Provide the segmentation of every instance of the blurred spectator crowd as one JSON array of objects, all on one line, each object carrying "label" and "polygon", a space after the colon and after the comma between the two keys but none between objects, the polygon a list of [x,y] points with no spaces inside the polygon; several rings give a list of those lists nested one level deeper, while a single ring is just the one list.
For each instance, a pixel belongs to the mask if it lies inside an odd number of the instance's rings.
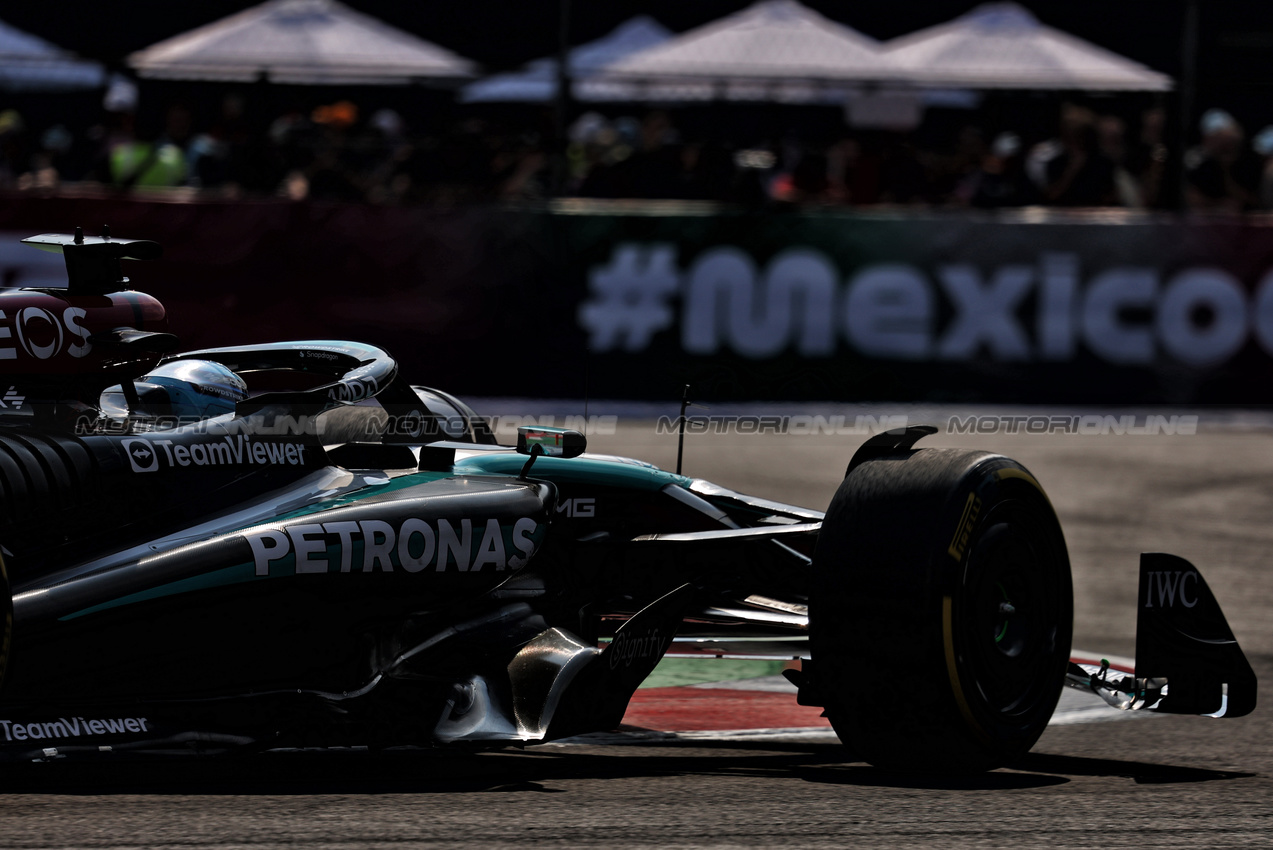
[{"label": "blurred spectator crowd", "polygon": [[[557,196],[699,200],[751,205],[907,206],[993,209],[1027,206],[1161,208],[1170,202],[1165,193],[1169,157],[1163,108],[1146,108],[1130,119],[1070,103],[1061,104],[1051,137],[1029,138],[1023,130],[988,131],[971,116],[936,141],[931,134],[838,128],[810,133],[791,129],[733,144],[726,133],[682,131],[676,109],[633,109],[613,115],[587,110],[569,125],[561,144],[553,146],[550,120],[456,113],[443,130],[414,131],[401,113],[387,107],[365,111],[346,99],[311,108],[283,108],[259,118],[250,117],[243,94],[225,94],[213,119],[200,124],[188,104],[173,102],[149,128],[137,119],[135,87],[123,82],[107,92],[101,119],[75,131],[63,123],[31,127],[17,109],[0,110],[0,190],[57,193],[72,184],[102,186],[107,192],[175,186],[217,198],[276,197],[395,204],[451,205],[461,203],[533,200]],[[1214,108],[1203,113],[1194,145],[1184,152],[1185,207],[1198,211],[1235,212],[1273,210],[1273,126],[1250,136],[1229,113]]]}]

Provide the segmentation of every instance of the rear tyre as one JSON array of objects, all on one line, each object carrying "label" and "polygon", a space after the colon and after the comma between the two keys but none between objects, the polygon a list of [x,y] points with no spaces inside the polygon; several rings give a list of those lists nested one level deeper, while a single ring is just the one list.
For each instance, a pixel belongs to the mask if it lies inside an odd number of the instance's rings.
[{"label": "rear tyre", "polygon": [[981,452],[927,449],[894,451],[863,462],[845,478],[827,512],[814,556],[809,620],[815,687],[840,738],[853,753],[879,767],[951,773],[988,770],[1027,752],[1044,730],[1057,702],[1067,666],[1072,627],[1072,591],[1068,558],[1061,530],[1047,498],[1034,478],[1014,460]]}]

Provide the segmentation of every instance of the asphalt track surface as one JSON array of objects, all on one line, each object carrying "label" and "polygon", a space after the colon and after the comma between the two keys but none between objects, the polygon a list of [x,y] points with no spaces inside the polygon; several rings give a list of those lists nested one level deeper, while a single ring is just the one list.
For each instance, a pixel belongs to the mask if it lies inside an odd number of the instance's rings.
[{"label": "asphalt track surface", "polygon": [[[973,777],[947,778],[886,773],[856,761],[834,744],[792,738],[546,746],[528,750],[478,754],[292,753],[219,761],[5,767],[0,775],[0,848],[513,847],[755,847],[938,846],[947,847],[1272,846],[1273,830],[1273,715],[1267,704],[1241,720],[1171,717],[1050,727],[1032,753],[1011,767]],[[1134,651],[1137,554],[1168,550],[1200,566],[1262,681],[1273,681],[1273,428],[1212,427],[1206,414],[1195,436],[938,435],[926,443],[992,449],[1021,460],[1046,487],[1066,531],[1076,582],[1075,646],[1129,657]],[[860,436],[736,435],[692,436],[686,442],[686,472],[758,495],[818,507],[826,505]],[[646,423],[621,422],[617,435],[590,437],[592,450],[633,455],[670,467],[675,464],[675,442]]]}]

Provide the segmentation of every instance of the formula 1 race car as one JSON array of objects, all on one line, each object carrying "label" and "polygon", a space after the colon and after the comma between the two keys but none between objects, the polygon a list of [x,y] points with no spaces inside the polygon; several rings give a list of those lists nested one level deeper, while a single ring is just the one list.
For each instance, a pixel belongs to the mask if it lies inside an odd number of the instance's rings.
[{"label": "formula 1 race car", "polygon": [[66,256],[68,289],[0,292],[0,359],[8,376],[0,418],[0,536],[5,616],[0,699],[0,757],[27,760],[126,753],[203,753],[271,748],[524,745],[617,727],[636,688],[667,652],[800,659],[789,672],[802,704],[820,706],[851,753],[878,766],[931,771],[982,770],[1006,763],[1036,743],[1065,683],[1097,693],[1117,708],[1234,717],[1254,709],[1256,680],[1198,569],[1170,555],[1143,555],[1136,669],[1071,661],[1071,574],[1061,529],[1040,484],[1016,461],[984,452],[914,447],[935,428],[913,427],[872,437],[856,451],[827,513],[779,504],[625,458],[587,454],[584,436],[573,430],[522,427],[515,447],[498,445],[487,423],[452,395],[405,382],[387,352],[357,342],[299,341],[171,353],[176,344],[157,300],[127,289],[119,261],[158,257],[157,244],[76,234],[35,236],[26,242]]}]

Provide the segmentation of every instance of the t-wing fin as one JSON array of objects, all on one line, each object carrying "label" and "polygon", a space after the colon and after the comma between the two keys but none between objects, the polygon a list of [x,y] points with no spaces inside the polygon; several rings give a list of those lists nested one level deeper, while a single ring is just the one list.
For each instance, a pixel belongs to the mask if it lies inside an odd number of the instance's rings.
[{"label": "t-wing fin", "polygon": [[180,342],[174,334],[139,330],[121,326],[112,330],[95,333],[89,337],[90,344],[129,349],[149,353],[165,353],[176,348]]},{"label": "t-wing fin", "polygon": [[1216,599],[1198,569],[1187,560],[1170,554],[1146,553],[1141,555],[1135,666],[1130,675],[1121,675],[1105,661],[1100,667],[1073,658],[1066,684],[1092,690],[1116,708],[1217,717],[1241,717],[1256,708],[1257,679],[1233,634]]}]

